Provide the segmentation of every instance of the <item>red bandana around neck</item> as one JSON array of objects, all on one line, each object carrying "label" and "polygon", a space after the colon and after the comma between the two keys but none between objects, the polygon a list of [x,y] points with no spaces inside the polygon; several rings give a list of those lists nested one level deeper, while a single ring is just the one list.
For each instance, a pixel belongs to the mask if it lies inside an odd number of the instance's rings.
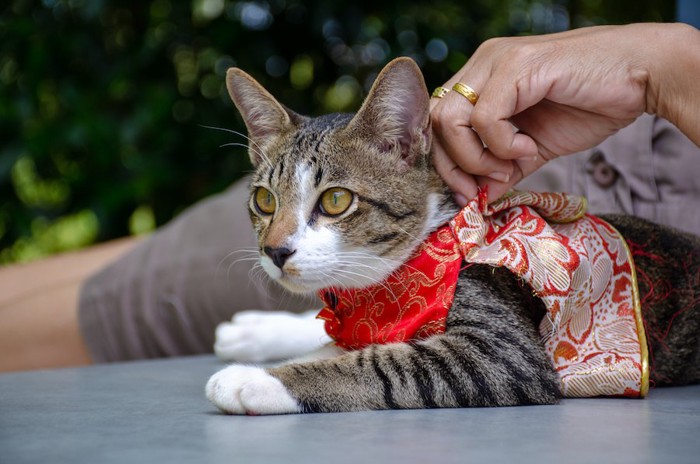
[{"label": "red bandana around neck", "polygon": [[421,244],[412,257],[395,271],[382,283],[360,289],[339,289],[333,288],[322,290],[319,295],[326,305],[317,317],[325,321],[326,332],[335,340],[337,345],[346,349],[359,349],[371,344],[420,340],[445,331],[447,314],[453,302],[462,256],[449,226],[445,225],[434,232]]}]

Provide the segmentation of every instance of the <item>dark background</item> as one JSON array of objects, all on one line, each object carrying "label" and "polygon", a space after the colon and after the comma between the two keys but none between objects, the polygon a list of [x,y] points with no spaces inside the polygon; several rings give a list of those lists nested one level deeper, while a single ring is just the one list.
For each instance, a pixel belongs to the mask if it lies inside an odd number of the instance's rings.
[{"label": "dark background", "polygon": [[245,148],[221,145],[246,142],[243,137],[204,126],[246,131],[224,89],[225,69],[237,65],[253,75],[285,104],[304,114],[356,110],[380,67],[396,56],[410,55],[421,65],[430,89],[442,83],[460,68],[479,43],[491,37],[552,32],[595,24],[615,24],[642,21],[672,21],[675,17],[675,2],[659,0],[630,0],[607,2],[601,0],[539,1],[513,0],[438,0],[422,3],[413,1],[275,0],[238,1],[220,0],[169,1],[64,0],[16,1],[0,8],[0,264],[26,260],[130,234],[146,232],[162,224],[199,198],[222,190],[250,169]]}]

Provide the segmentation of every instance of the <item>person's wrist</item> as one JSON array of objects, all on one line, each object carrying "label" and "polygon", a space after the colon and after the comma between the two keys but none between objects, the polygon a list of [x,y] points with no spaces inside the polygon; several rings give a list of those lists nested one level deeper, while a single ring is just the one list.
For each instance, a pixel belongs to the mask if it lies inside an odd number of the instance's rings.
[{"label": "person's wrist", "polygon": [[671,23],[667,24],[651,24],[645,25],[648,29],[645,42],[651,45],[644,48],[645,53],[642,59],[643,65],[648,74],[646,89],[646,112],[668,120],[677,125],[681,122],[683,109],[687,102],[685,97],[689,88],[690,80],[695,81],[697,77],[696,60],[690,60],[685,57],[687,53],[696,53],[700,48],[700,31],[691,26],[681,23]]}]

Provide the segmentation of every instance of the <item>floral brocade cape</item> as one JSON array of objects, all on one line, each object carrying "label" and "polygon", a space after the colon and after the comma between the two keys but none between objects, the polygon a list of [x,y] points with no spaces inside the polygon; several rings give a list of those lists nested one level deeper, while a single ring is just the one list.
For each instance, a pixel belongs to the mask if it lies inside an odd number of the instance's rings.
[{"label": "floral brocade cape", "polygon": [[476,263],[507,268],[521,278],[545,304],[547,313],[538,327],[546,352],[560,376],[563,394],[568,397],[613,396],[643,397],[647,394],[649,374],[647,349],[634,266],[628,247],[618,231],[600,218],[586,214],[585,198],[559,193],[537,193],[513,191],[489,206],[483,192],[469,203],[450,223],[435,231],[419,248],[412,257],[382,283],[362,289],[329,289],[319,292],[325,304],[318,317],[325,320],[325,329],[341,348],[358,349],[371,344],[422,340],[445,331],[448,312],[453,302],[458,276],[463,264]]}]

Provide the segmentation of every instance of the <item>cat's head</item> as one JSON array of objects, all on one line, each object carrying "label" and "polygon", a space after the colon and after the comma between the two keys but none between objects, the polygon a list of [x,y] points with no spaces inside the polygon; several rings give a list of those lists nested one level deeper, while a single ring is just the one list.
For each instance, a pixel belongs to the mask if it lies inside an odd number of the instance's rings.
[{"label": "cat's head", "polygon": [[315,118],[301,116],[283,106],[250,76],[238,69],[229,69],[227,76],[227,87],[247,126],[249,138],[249,153],[256,170],[252,179],[249,206],[260,249],[262,266],[273,279],[293,292],[310,292],[329,287],[359,288],[381,281],[405,261],[430,232],[450,218],[456,212],[451,196],[432,166],[430,156],[431,136],[428,93],[420,70],[411,59],[399,58],[388,64],[379,75],[357,114],[333,114]]}]

